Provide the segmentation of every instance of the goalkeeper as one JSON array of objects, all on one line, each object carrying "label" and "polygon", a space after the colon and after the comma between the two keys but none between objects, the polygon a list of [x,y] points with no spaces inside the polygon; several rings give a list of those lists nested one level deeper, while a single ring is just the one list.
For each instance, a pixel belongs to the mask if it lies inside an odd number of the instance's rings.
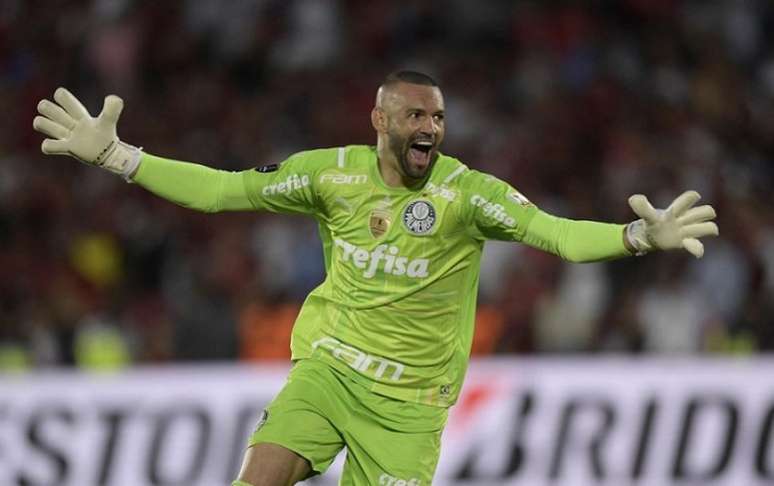
[{"label": "goalkeeper", "polygon": [[81,161],[107,169],[181,206],[205,212],[257,210],[308,215],[316,219],[323,244],[326,280],[307,297],[294,326],[291,344],[294,365],[284,387],[267,408],[250,439],[236,486],[288,485],[325,471],[342,448],[348,449],[341,485],[430,485],[435,470],[448,407],[455,403],[465,374],[472,339],[480,260],[485,240],[492,239],[520,242],[574,262],[592,262],[664,250],[685,250],[699,259],[704,253],[701,237],[719,234],[712,206],[695,206],[700,194],[687,190],[664,210],[654,209],[643,194],[629,197],[629,204],[639,219],[626,225],[571,220],[546,214],[506,182],[468,167],[456,159],[438,152],[445,132],[444,103],[440,88],[431,77],[410,70],[390,74],[378,89],[370,120],[376,133],[376,146],[350,146],[299,152],[281,163],[238,172],[219,171],[206,166],[154,156],[118,139],[116,127],[124,103],[118,96],[107,96],[100,116],[94,118],[68,90],[58,88],[52,101],[40,101],[33,128],[50,137],[42,142],[43,153],[69,155]]}]

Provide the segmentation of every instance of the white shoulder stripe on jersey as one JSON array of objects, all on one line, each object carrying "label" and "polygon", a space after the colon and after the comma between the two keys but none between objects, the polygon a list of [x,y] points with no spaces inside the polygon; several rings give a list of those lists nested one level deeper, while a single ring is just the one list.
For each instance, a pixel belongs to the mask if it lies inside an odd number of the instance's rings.
[{"label": "white shoulder stripe on jersey", "polygon": [[447,184],[450,182],[468,168],[464,165],[459,166],[457,169],[444,179],[443,184]]},{"label": "white shoulder stripe on jersey", "polygon": [[345,160],[345,156],[346,148],[344,147],[339,147],[338,150],[338,157],[337,164],[339,168],[343,168],[344,166]]}]

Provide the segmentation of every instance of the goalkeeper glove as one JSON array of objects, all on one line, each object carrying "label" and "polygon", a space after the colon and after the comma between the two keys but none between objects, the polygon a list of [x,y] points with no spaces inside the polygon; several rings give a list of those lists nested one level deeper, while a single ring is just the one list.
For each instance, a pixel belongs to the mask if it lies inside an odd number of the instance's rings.
[{"label": "goalkeeper glove", "polygon": [[80,101],[65,88],[59,87],[54,94],[55,103],[48,100],[41,100],[37,107],[41,116],[35,116],[33,123],[34,129],[50,137],[42,141],[41,151],[46,154],[69,155],[85,163],[101,167],[121,175],[128,181],[140,164],[141,149],[120,141],[117,135],[116,126],[123,107],[122,99],[112,94],[105,98],[103,108],[98,117],[92,117]]},{"label": "goalkeeper glove", "polygon": [[646,197],[640,194],[634,195],[629,198],[629,204],[632,209],[641,219],[628,224],[626,228],[626,237],[630,244],[636,251],[637,256],[656,250],[684,249],[697,258],[701,258],[704,253],[704,246],[698,238],[719,235],[718,225],[710,221],[716,217],[714,209],[708,205],[693,208],[701,196],[695,191],[686,191],[674,200],[666,210],[654,209]]}]

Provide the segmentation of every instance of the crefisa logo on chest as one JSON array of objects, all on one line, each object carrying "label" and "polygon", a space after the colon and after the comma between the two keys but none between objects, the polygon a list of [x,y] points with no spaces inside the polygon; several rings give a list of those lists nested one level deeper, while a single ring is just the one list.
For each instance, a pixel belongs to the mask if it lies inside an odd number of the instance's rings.
[{"label": "crefisa logo on chest", "polygon": [[421,235],[429,233],[433,227],[436,220],[436,213],[434,207],[429,201],[423,200],[417,200],[408,204],[403,213],[402,219],[405,226],[408,231],[414,234]]}]

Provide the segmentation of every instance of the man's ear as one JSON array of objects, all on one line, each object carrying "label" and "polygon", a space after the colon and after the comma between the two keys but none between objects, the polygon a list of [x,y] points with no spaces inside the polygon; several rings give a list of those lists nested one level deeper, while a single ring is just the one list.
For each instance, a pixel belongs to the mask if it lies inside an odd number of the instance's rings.
[{"label": "man's ear", "polygon": [[387,127],[386,118],[384,111],[378,107],[374,107],[371,112],[371,119],[372,125],[378,133],[384,133]]}]

